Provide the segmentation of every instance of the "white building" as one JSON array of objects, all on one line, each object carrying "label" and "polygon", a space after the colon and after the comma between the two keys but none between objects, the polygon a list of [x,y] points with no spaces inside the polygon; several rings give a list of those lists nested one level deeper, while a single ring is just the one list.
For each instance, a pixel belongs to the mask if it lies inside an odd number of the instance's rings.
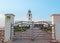
[{"label": "white building", "polygon": [[[51,21],[36,21],[38,22],[32,21],[31,24],[32,22],[34,26],[38,26],[39,24],[39,26],[43,25],[47,27],[49,23],[51,26]],[[16,22],[15,22],[14,26],[18,26],[16,25],[23,26],[29,26],[29,25],[28,21],[18,21]]]}]

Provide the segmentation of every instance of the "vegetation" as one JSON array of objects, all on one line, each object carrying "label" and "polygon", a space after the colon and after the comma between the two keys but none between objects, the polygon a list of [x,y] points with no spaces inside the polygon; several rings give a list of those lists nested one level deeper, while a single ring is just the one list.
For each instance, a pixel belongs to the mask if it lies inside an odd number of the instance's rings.
[{"label": "vegetation", "polygon": [[30,28],[28,26],[18,27],[20,26],[15,26],[14,28],[14,32],[22,32],[27,30],[28,29]]},{"label": "vegetation", "polygon": [[52,31],[52,25],[51,27],[49,23],[48,26],[49,27],[42,26],[40,29],[47,32],[50,31]]},{"label": "vegetation", "polygon": [[7,16],[8,19],[10,19],[10,16]]}]

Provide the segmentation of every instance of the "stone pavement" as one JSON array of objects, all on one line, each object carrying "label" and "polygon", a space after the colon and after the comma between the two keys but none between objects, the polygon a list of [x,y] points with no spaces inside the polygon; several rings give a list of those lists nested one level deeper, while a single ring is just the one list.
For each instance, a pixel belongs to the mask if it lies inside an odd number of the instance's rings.
[{"label": "stone pavement", "polygon": [[48,40],[43,40],[45,39],[41,40],[35,40],[31,41],[33,40],[21,39],[23,40],[16,40],[11,43],[50,43],[50,41]]}]

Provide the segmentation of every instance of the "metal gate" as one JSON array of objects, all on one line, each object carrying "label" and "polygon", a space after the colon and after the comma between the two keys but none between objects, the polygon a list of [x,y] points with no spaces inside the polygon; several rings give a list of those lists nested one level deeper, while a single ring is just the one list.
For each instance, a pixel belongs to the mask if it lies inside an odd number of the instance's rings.
[{"label": "metal gate", "polygon": [[[51,33],[48,33],[39,29],[38,27],[34,27],[36,28],[29,29],[23,32],[16,32],[14,36],[14,38],[19,39],[29,39],[33,40],[38,39],[42,39],[40,40],[44,39],[48,40],[49,39],[50,41],[51,37]],[[48,37],[48,38],[47,39],[47,37]]]}]

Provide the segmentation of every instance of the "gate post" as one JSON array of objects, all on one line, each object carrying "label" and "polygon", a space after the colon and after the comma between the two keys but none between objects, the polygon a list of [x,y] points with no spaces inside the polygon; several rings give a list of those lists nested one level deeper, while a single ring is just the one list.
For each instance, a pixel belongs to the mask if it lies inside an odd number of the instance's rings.
[{"label": "gate post", "polygon": [[13,38],[13,29],[14,19],[14,15],[12,14],[5,14],[5,33],[4,38],[4,42],[9,43],[11,43],[11,39]]},{"label": "gate post", "polygon": [[52,29],[52,39],[56,41],[54,42],[56,42],[60,41],[60,14],[53,14],[52,17],[52,26],[53,24]]}]

